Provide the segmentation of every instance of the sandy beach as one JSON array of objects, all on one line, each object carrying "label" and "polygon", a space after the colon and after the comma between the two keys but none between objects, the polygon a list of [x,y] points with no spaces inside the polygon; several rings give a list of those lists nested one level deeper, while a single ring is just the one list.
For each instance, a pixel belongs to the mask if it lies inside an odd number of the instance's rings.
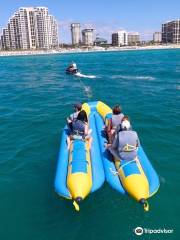
[{"label": "sandy beach", "polygon": [[87,48],[74,48],[68,49],[60,48],[56,50],[36,50],[18,51],[0,51],[0,57],[9,56],[15,56],[42,55],[54,54],[69,53],[79,53],[90,52],[109,51],[122,51],[145,50],[172,49],[176,49],[180,48],[180,43],[179,45],[175,44],[170,44],[172,45],[162,45],[144,46],[134,46],[116,47],[107,47],[109,48],[100,47],[96,46]]}]

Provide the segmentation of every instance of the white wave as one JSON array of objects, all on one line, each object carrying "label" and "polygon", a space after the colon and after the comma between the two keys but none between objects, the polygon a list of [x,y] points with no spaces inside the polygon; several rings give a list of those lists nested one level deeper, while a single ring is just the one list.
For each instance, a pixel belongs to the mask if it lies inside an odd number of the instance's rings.
[{"label": "white wave", "polygon": [[113,79],[120,79],[118,78],[125,79],[129,79],[144,80],[154,80],[155,78],[151,76],[139,76],[125,75],[114,75],[110,77]]},{"label": "white wave", "polygon": [[84,91],[89,99],[90,98],[92,97],[92,90],[90,86],[84,86]]},{"label": "white wave", "polygon": [[176,88],[178,90],[180,90],[180,85],[177,85]]},{"label": "white wave", "polygon": [[77,73],[74,75],[82,78],[91,78],[92,79],[97,77],[94,75],[88,75],[82,74],[78,72],[79,73]]}]

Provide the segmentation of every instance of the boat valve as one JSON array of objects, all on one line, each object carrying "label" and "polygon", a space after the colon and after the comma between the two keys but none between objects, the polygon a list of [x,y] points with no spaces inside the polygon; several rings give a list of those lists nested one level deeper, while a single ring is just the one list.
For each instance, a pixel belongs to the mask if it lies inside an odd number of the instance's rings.
[{"label": "boat valve", "polygon": [[74,200],[79,203],[80,202],[83,200],[82,197],[78,197]]}]

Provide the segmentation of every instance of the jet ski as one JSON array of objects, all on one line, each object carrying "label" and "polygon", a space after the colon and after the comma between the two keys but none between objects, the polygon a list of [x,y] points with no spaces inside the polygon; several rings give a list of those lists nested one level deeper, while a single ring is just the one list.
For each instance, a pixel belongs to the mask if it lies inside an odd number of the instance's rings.
[{"label": "jet ski", "polygon": [[66,68],[66,73],[69,74],[75,75],[76,74],[79,72],[77,67],[76,63],[72,63],[72,65],[71,63],[67,69]]},{"label": "jet ski", "polygon": [[77,67],[76,63],[71,63],[73,64],[70,64],[68,68],[66,70],[66,74],[70,74],[81,78],[96,78],[96,76],[92,75],[86,75],[81,73]]}]

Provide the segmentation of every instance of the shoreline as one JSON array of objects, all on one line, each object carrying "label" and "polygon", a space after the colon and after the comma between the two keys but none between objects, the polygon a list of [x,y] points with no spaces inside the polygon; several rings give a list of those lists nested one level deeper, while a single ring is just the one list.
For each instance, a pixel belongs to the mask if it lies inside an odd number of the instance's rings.
[{"label": "shoreline", "polygon": [[145,46],[139,46],[113,47],[106,48],[102,47],[98,47],[86,48],[85,49],[81,48],[63,49],[55,50],[39,50],[11,51],[0,51],[0,57],[17,56],[25,56],[42,55],[61,54],[78,53],[97,52],[105,52],[124,51],[151,50],[171,49],[180,49],[180,44],[176,45],[178,44],[174,45],[173,44],[171,45],[163,45]]}]

